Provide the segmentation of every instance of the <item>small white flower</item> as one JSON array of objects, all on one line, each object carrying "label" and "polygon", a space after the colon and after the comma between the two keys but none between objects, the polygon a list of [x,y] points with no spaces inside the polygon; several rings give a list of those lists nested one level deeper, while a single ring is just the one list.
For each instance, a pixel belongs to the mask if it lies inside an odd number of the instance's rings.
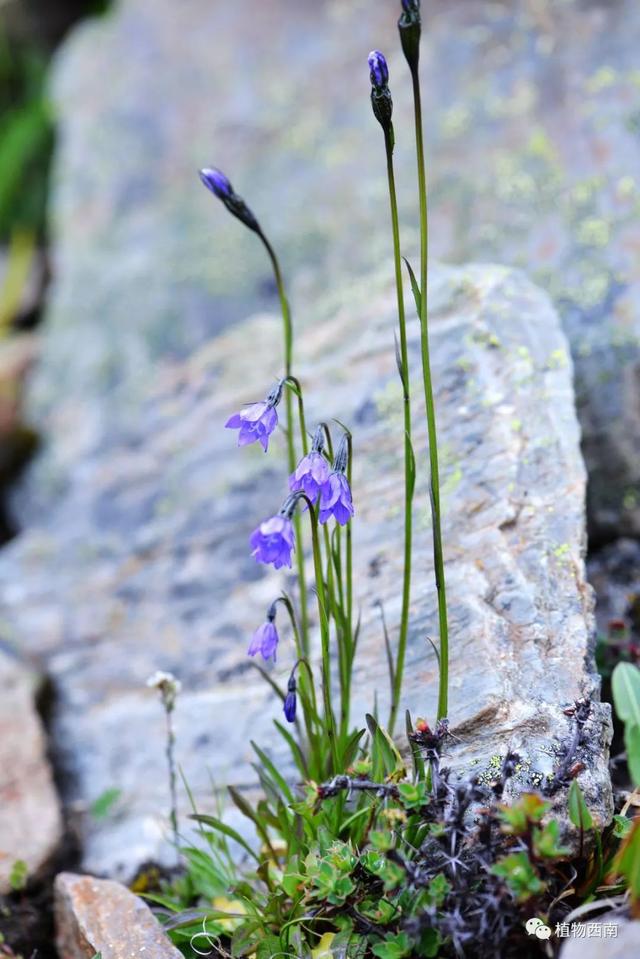
[{"label": "small white flower", "polygon": [[162,671],[158,671],[147,679],[146,685],[150,688],[155,688],[159,690],[163,704],[167,710],[172,710],[176,699],[182,688],[181,682],[171,673]]}]

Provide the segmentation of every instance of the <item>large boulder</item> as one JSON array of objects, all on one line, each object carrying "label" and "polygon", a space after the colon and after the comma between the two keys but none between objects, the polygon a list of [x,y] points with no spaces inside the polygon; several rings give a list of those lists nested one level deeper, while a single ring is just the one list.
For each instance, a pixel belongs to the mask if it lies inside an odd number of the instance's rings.
[{"label": "large boulder", "polygon": [[36,697],[39,687],[39,678],[14,656],[0,646],[0,895],[11,891],[13,866],[20,862],[26,874],[22,878],[35,878],[50,863],[62,840],[62,819],[60,806],[47,754],[47,741],[36,707]]},{"label": "large boulder", "polygon": [[[280,321],[272,315],[256,314],[218,336],[184,361],[164,364],[128,432],[81,458],[70,475],[67,494],[50,514],[8,546],[0,557],[2,620],[14,641],[43,659],[57,691],[53,730],[67,778],[69,807],[81,814],[86,868],[125,875],[146,859],[168,856],[163,711],[144,681],[157,669],[174,672],[185,686],[176,708],[178,760],[201,809],[212,803],[211,783],[252,786],[250,739],[257,740],[284,761],[271,721],[280,705],[245,655],[249,639],[284,580],[251,560],[247,537],[258,522],[278,509],[287,490],[283,436],[276,433],[266,456],[254,446],[240,451],[223,423],[242,403],[264,395],[280,371]],[[564,709],[580,696],[593,702],[580,782],[596,821],[604,824],[612,813],[608,771],[609,707],[598,703],[599,682],[592,659],[592,599],[583,568],[585,476],[573,403],[571,358],[558,319],[547,297],[520,273],[492,265],[433,269],[430,299],[433,353],[443,474],[444,535],[451,625],[451,720],[456,736],[450,760],[489,774],[509,746],[522,754],[521,788],[537,786],[554,767],[573,729]],[[305,332],[300,336],[296,371],[304,384],[309,425],[336,417],[354,429],[355,593],[362,620],[354,685],[354,722],[360,724],[376,698],[382,718],[388,713],[388,683],[378,604],[382,601],[394,644],[399,620],[402,537],[402,402],[394,353],[395,295],[388,261],[365,280],[331,291],[314,306]],[[403,705],[432,720],[436,704],[437,662],[427,637],[438,635],[426,482],[426,441],[420,384],[418,323],[412,317],[409,330],[419,482],[415,502],[415,577]],[[285,681],[294,656],[285,625],[274,676]],[[122,792],[107,818],[89,814],[97,799],[115,788]]]},{"label": "large boulder", "polygon": [[180,959],[182,954],[169,941],[145,902],[117,882],[61,872],[55,879],[56,943],[60,959],[92,959],[96,956],[106,959],[132,959],[137,956],[158,959]]},{"label": "large boulder", "polygon": [[[293,299],[303,317],[309,297],[344,274],[365,275],[389,246],[384,161],[380,131],[369,108],[366,54],[374,46],[389,53],[395,108],[400,201],[409,237],[416,229],[411,107],[406,66],[398,49],[395,24],[399,3],[367,4],[359,0],[253,0],[232,4],[195,0],[120,0],[106,17],[78,29],[59,54],[52,93],[58,109],[59,127],[53,206],[55,273],[43,363],[34,382],[30,412],[51,443],[19,499],[25,523],[64,485],[73,457],[107,438],[138,407],[160,358],[187,354],[251,305],[271,303],[274,293],[267,268],[253,237],[215,208],[197,180],[197,167],[213,163],[226,170],[282,250],[287,272],[297,277]],[[448,260],[488,259],[522,267],[551,293],[571,342],[590,483],[590,523],[594,537],[640,531],[639,313],[640,169],[637,53],[640,7],[634,0],[563,0],[562,4],[453,0],[425,4],[424,85],[434,252]]]}]

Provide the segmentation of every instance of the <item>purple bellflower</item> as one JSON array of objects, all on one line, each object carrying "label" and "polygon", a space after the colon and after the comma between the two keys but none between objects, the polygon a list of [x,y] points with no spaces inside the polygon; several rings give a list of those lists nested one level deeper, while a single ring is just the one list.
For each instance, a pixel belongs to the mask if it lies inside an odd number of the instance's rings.
[{"label": "purple bellflower", "polygon": [[348,447],[347,437],[343,436],[335,458],[333,469],[328,481],[322,488],[319,505],[319,523],[326,523],[331,517],[335,518],[339,525],[346,525],[354,514],[351,491],[348,480],[345,474],[347,465]]},{"label": "purple bellflower", "polygon": [[286,720],[290,723],[294,723],[296,718],[296,711],[297,703],[296,690],[295,667],[288,681],[288,691],[284,703],[283,709]]},{"label": "purple bellflower", "polygon": [[267,453],[269,436],[273,433],[278,423],[278,417],[276,408],[281,399],[284,381],[280,381],[269,394],[265,401],[249,404],[228,419],[224,428],[239,429],[238,446],[244,446],[259,441]]},{"label": "purple bellflower", "polygon": [[247,652],[249,656],[254,656],[259,652],[265,661],[269,660],[272,657],[275,663],[276,658],[276,654],[279,638],[275,624],[276,612],[275,602],[268,610],[266,620],[255,632],[253,636]]},{"label": "purple bellflower", "polygon": [[313,505],[317,501],[322,489],[329,480],[330,470],[329,465],[322,452],[324,432],[323,427],[319,425],[314,436],[311,451],[300,460],[296,469],[289,478],[289,487],[292,492],[304,492]]},{"label": "purple bellflower", "polygon": [[216,168],[204,168],[199,171],[199,175],[202,182],[216,197],[222,201],[230,213],[236,217],[250,229],[261,235],[261,229],[256,218],[245,202],[234,190],[227,176]]},{"label": "purple bellflower", "polygon": [[291,567],[291,555],[295,547],[295,535],[290,515],[283,511],[278,514],[262,522],[251,535],[250,540],[253,555],[257,562],[273,565],[276,570],[284,566]]}]

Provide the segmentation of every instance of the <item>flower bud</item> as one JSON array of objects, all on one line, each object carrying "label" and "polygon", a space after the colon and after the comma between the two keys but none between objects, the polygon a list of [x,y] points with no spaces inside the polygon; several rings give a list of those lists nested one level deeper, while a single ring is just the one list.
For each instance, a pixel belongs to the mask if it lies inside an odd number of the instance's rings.
[{"label": "flower bud", "polygon": [[295,722],[297,705],[296,688],[296,681],[294,673],[293,671],[288,682],[288,689],[283,708],[285,717],[289,723]]},{"label": "flower bud", "polygon": [[199,171],[200,178],[203,183],[215,196],[224,201],[232,196],[234,192],[230,182],[226,176],[220,170],[213,168],[206,168]]},{"label": "flower bud", "polygon": [[201,181],[216,197],[222,201],[231,214],[235,216],[251,230],[260,233],[260,227],[257,220],[242,198],[236,194],[229,180],[224,173],[215,168],[204,168],[199,171]]},{"label": "flower bud", "polygon": [[374,50],[369,55],[368,60],[371,82],[374,87],[382,88],[388,86],[389,74],[387,63],[385,57],[380,51]]},{"label": "flower bud", "polygon": [[421,23],[420,0],[402,0],[402,12],[399,19],[398,24],[402,48],[406,59],[412,72],[417,69],[419,60],[421,29]]},{"label": "flower bud", "polygon": [[392,130],[392,120],[393,104],[390,92],[388,87],[389,73],[386,59],[380,51],[374,50],[369,54],[368,62],[372,87],[371,94],[371,102],[374,115],[388,135]]}]

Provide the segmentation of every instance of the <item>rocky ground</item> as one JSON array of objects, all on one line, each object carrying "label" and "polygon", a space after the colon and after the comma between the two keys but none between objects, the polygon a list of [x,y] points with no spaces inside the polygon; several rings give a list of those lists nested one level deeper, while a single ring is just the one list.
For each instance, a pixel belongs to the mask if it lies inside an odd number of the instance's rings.
[{"label": "rocky ground", "polygon": [[[54,277],[40,360],[28,399],[28,415],[47,443],[13,500],[22,532],[0,555],[3,640],[51,683],[50,735],[66,824],[81,844],[77,863],[101,875],[128,877],[141,861],[167,856],[162,714],[143,681],[158,667],[175,671],[185,686],[177,711],[179,758],[201,804],[211,802],[209,776],[251,787],[245,762],[249,737],[268,743],[276,703],[246,665],[246,640],[279,586],[249,559],[246,538],[258,520],[278,507],[285,481],[282,452],[237,451],[221,424],[239,403],[260,397],[280,371],[276,299],[260,247],[201,189],[194,171],[206,162],[223,166],[273,236],[289,274],[310,419],[337,415],[354,428],[358,571],[363,633],[356,711],[387,691],[376,601],[382,599],[393,632],[398,618],[400,399],[393,354],[393,297],[381,138],[368,104],[367,50],[389,49],[398,136],[397,159],[407,252],[416,250],[410,100],[390,9],[358,0],[272,1],[240,6],[194,0],[123,0],[108,18],[78,29],[58,56],[53,87],[61,124],[53,191]],[[590,565],[603,600],[599,630],[618,617],[632,625],[637,546],[612,542],[638,533],[638,256],[640,212],[636,45],[640,14],[633,2],[476,2],[430,3],[424,67],[434,252],[451,261],[493,261],[524,268],[539,286],[509,268],[477,265],[434,269],[432,298],[435,372],[442,443],[447,561],[453,634],[452,718],[460,739],[454,760],[488,762],[509,744],[527,752],[529,784],[549,769],[568,726],[561,708],[578,695],[599,696],[593,654],[592,600],[583,565],[587,517],[594,544],[611,543]],[[418,552],[406,701],[414,713],[432,713],[436,659],[424,639],[436,627],[423,487],[417,499]],[[611,814],[608,707],[595,706],[591,750],[581,782],[601,823]],[[34,873],[52,854],[48,820],[63,840],[55,793],[50,793]],[[590,482],[588,515],[572,379]],[[84,890],[65,878],[60,915]],[[78,947],[119,955],[81,929]],[[14,782],[0,781],[2,789],[23,816]],[[6,886],[15,855],[11,847],[0,864]],[[65,944],[62,959],[86,954]]]}]

